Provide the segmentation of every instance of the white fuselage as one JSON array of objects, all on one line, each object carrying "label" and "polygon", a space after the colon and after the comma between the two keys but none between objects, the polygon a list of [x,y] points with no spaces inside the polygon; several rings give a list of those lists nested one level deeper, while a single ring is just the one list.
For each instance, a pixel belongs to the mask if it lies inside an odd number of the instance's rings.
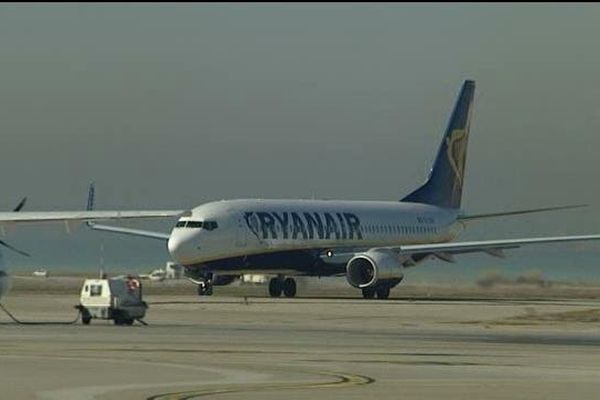
[{"label": "white fuselage", "polygon": [[184,265],[193,265],[211,261],[249,255],[301,249],[354,249],[413,244],[446,242],[454,239],[463,226],[456,221],[458,210],[450,210],[423,204],[399,202],[314,200],[257,200],[251,199],[210,202],[194,208],[191,213],[181,218],[172,232],[168,244],[169,252],[175,261]]}]

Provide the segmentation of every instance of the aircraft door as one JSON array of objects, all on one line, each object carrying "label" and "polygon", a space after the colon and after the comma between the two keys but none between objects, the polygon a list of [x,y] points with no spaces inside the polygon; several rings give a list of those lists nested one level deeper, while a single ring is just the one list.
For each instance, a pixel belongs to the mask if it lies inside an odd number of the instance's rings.
[{"label": "aircraft door", "polygon": [[247,229],[244,223],[243,224],[243,220],[240,216],[238,219],[236,233],[236,246],[239,247],[245,247],[247,243]]}]

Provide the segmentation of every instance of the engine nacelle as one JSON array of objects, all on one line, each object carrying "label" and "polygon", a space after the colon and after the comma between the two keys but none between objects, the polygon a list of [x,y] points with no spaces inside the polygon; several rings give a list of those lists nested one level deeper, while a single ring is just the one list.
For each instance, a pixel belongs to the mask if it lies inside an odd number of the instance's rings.
[{"label": "engine nacelle", "polygon": [[350,285],[361,289],[376,286],[380,281],[391,280],[400,281],[403,277],[403,266],[397,254],[391,251],[390,250],[371,250],[364,253],[357,254],[347,263],[346,270],[346,278]]}]

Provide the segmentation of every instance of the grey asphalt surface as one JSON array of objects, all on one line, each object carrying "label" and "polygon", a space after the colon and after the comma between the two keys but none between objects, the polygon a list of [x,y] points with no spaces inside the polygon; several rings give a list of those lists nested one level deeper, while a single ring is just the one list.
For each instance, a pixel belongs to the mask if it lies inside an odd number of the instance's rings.
[{"label": "grey asphalt surface", "polygon": [[[5,316],[0,316],[0,381],[3,399],[185,399],[202,398],[235,399],[438,399],[484,398],[489,399],[597,399],[600,392],[600,301],[590,300],[415,300],[366,301],[359,299],[310,298],[280,299],[219,296],[200,299],[192,295],[149,295],[148,326],[115,326],[105,321],[94,320],[91,325],[16,325]],[[14,293],[2,302],[22,320],[55,322],[73,319],[77,295]]]}]

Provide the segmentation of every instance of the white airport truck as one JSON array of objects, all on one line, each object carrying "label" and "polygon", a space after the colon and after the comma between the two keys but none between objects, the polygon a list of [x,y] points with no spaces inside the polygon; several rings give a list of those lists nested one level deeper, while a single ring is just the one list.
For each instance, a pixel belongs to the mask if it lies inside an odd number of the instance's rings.
[{"label": "white airport truck", "polygon": [[142,299],[142,289],[141,282],[137,279],[130,277],[126,278],[98,279],[86,279],[81,290],[80,303],[75,307],[80,310],[81,314],[82,323],[88,325],[92,319],[98,319],[113,320],[116,325],[132,325],[135,320],[140,321],[145,315],[148,305]]}]

